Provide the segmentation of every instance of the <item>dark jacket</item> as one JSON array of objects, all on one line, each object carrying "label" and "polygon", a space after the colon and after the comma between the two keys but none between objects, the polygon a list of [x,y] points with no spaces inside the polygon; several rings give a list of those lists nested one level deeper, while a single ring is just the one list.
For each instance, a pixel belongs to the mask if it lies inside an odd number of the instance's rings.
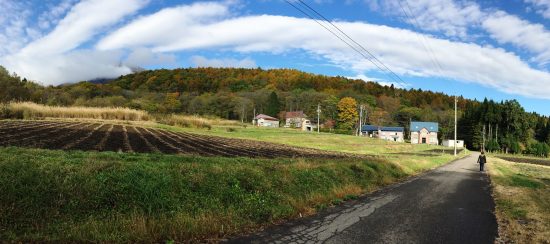
[{"label": "dark jacket", "polygon": [[477,163],[481,164],[485,164],[486,162],[486,156],[483,154],[481,154],[478,159]]}]

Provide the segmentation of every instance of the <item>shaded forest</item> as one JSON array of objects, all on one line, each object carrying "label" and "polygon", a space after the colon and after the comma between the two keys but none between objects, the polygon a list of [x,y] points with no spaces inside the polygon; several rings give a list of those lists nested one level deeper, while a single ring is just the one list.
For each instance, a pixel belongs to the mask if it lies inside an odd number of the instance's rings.
[{"label": "shaded forest", "polygon": [[[269,70],[236,68],[193,68],[149,70],[122,76],[110,81],[102,82],[81,82],[56,86],[43,86],[12,74],[0,66],[0,102],[19,101],[29,101],[49,105],[105,107],[127,107],[144,110],[151,113],[172,114],[193,114],[218,117],[246,122],[250,122],[255,113],[262,113],[283,119],[284,111],[303,111],[315,120],[317,105],[321,106],[321,123],[325,124],[325,130],[333,127],[340,132],[352,132],[357,123],[339,120],[338,103],[344,98],[353,98],[358,106],[363,105],[366,109],[366,123],[378,125],[403,126],[407,131],[410,121],[434,121],[440,124],[439,140],[452,138],[454,118],[454,98],[445,94],[417,89],[401,89],[360,80],[311,74],[291,69],[273,69]],[[485,141],[486,150],[514,153],[526,153],[541,156],[548,156],[550,137],[550,125],[548,117],[526,112],[516,100],[497,102],[486,100],[482,102],[458,97],[459,119],[459,139],[464,139],[470,149],[480,149]]]}]

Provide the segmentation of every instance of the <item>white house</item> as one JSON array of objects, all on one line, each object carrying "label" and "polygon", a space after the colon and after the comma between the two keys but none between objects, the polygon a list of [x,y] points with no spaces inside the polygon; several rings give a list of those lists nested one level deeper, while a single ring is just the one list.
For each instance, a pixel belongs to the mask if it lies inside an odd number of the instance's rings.
[{"label": "white house", "polygon": [[283,127],[290,128],[300,128],[304,131],[312,131],[317,128],[317,125],[307,118],[307,115],[304,114],[303,111],[296,111],[294,112],[286,112],[285,115],[285,126]]},{"label": "white house", "polygon": [[388,127],[369,125],[363,125],[361,129],[361,135],[364,135],[372,138],[376,138],[391,141],[400,142],[404,142],[404,128],[402,127]]},{"label": "white house", "polygon": [[[443,140],[443,141],[442,145],[446,147],[453,147],[454,149],[455,141],[453,140]],[[457,149],[458,148],[463,148],[464,146],[464,141],[462,140],[456,140]]]},{"label": "white house", "polygon": [[302,112],[304,111],[296,111],[292,112],[286,112],[285,115],[285,126],[283,127],[292,128],[301,128],[303,127],[303,123],[306,119],[307,121],[307,116]]},{"label": "white house", "polygon": [[279,127],[279,120],[273,117],[263,114],[258,114],[255,118],[254,116],[253,125],[254,125],[262,127]]},{"label": "white house", "polygon": [[411,122],[410,127],[410,136],[412,144],[426,144],[437,145],[439,144],[438,139],[438,123],[434,122]]}]

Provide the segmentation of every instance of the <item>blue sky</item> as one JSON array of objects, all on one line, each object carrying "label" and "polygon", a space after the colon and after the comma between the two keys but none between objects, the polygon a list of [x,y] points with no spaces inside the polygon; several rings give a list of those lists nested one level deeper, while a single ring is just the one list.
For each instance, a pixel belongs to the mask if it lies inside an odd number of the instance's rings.
[{"label": "blue sky", "polygon": [[[453,0],[310,0],[305,2],[324,15],[399,76],[398,79],[381,70],[313,21],[282,0],[169,1],[133,0],[120,1],[102,0],[17,1],[13,0],[0,0],[0,64],[21,76],[47,84],[57,84],[104,77],[114,77],[131,72],[131,67],[160,68],[193,67],[203,66],[232,67],[292,68],[314,73],[351,77],[409,88],[420,88],[481,100],[486,97],[496,100],[517,99],[527,110],[550,116],[550,0],[469,1]],[[300,6],[298,0],[291,0],[293,4]]]}]

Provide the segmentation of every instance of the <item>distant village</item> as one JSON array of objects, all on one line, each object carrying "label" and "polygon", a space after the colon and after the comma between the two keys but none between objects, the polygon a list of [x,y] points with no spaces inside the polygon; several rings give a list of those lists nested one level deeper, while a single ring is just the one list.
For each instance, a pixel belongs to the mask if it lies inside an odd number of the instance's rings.
[{"label": "distant village", "polygon": [[[438,122],[433,122],[411,121],[409,136],[411,144],[417,144],[440,145],[438,138],[439,126]],[[379,125],[362,125],[358,136],[362,136],[401,143],[405,143],[405,128]],[[318,127],[317,122],[313,122],[303,111],[295,111],[291,112],[285,112],[285,120],[282,127],[287,128],[295,128],[310,132],[316,131]],[[254,118],[252,122],[254,126],[278,128],[282,125],[279,119],[263,114],[257,114]],[[441,145],[448,147],[454,147],[455,140],[442,140]],[[456,140],[457,148],[464,148],[464,140]],[[322,128],[323,124],[318,125]]]}]

